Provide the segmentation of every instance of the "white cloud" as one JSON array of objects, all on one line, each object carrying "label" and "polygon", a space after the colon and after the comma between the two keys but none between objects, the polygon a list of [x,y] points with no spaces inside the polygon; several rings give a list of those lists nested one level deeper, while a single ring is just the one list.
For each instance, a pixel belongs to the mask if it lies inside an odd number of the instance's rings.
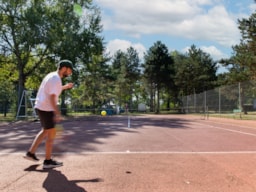
[{"label": "white cloud", "polygon": [[106,47],[107,49],[106,51],[112,56],[119,50],[126,52],[129,47],[132,47],[138,52],[139,56],[139,57],[142,61],[145,51],[146,53],[146,49],[142,44],[138,43],[133,43],[129,41],[125,40],[118,39],[114,39],[114,40],[109,41]]},{"label": "white cloud", "polygon": [[[204,52],[209,54],[212,58],[215,61],[219,60],[223,58],[228,58],[229,56],[223,53],[218,49],[214,46],[200,46],[199,48]],[[184,53],[188,53],[188,50],[192,47],[186,47],[181,51]]]},{"label": "white cloud", "polygon": [[199,48],[201,49],[205,52],[211,55],[211,56],[214,60],[218,60],[224,58],[228,58],[229,56],[225,54],[224,54],[214,46],[208,46],[210,47],[203,46]]},{"label": "white cloud", "polygon": [[104,30],[121,30],[132,37],[136,37],[138,38],[146,34],[162,34],[171,36],[184,37],[193,40],[207,40],[215,42],[223,46],[229,47],[235,44],[239,41],[239,33],[236,21],[233,15],[227,12],[224,6],[220,4],[221,0],[157,0],[132,0],[128,1],[112,0],[95,0],[99,5],[104,7],[112,14],[103,14],[103,20]]},{"label": "white cloud", "polygon": [[187,22],[191,25],[187,25],[184,23],[185,25],[180,25],[181,29],[180,31],[184,30],[187,33],[183,33],[184,36],[186,36],[191,39],[200,40],[206,40],[219,43],[220,45],[224,46],[229,47],[236,44],[238,42],[239,38],[239,32],[237,28],[237,24],[228,16],[228,14],[223,6],[216,6],[209,10],[207,14],[199,15],[196,16],[192,19]]},{"label": "white cloud", "polygon": [[256,3],[254,3],[250,5],[250,9],[252,13],[255,12],[256,8]]}]

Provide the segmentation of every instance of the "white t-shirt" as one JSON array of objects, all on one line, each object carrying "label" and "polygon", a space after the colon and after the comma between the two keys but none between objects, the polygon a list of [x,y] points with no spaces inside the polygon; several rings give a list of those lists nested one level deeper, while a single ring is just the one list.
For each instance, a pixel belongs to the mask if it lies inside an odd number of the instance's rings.
[{"label": "white t-shirt", "polygon": [[35,103],[35,108],[36,108],[43,111],[54,111],[54,107],[51,104],[50,99],[50,95],[54,94],[55,96],[56,94],[56,103],[57,105],[59,95],[61,94],[62,90],[62,82],[60,77],[57,72],[52,72],[47,75],[46,75],[41,84],[38,91]]}]

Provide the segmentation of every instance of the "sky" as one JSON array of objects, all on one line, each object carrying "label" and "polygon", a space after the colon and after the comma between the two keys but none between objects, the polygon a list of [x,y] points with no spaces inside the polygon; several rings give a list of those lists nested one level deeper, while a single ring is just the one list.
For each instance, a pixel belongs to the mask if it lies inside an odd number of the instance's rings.
[{"label": "sky", "polygon": [[100,8],[102,20],[103,30],[102,34],[106,43],[106,51],[112,55],[118,50],[126,52],[128,48],[132,46],[139,54],[141,60],[143,60],[143,55],[155,42],[160,41],[168,47],[169,51],[177,51],[185,54],[189,48],[194,45],[210,55],[215,60],[223,58],[229,58],[233,52],[231,47],[240,43],[241,35],[238,26],[238,19],[248,18],[256,9],[256,3],[252,0],[125,0],[95,0],[94,3]]}]

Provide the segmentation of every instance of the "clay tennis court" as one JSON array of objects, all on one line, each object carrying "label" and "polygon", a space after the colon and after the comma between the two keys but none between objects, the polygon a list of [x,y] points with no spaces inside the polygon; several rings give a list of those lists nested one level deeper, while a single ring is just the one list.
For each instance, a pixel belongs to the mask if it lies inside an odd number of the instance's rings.
[{"label": "clay tennis court", "polygon": [[[43,171],[41,163],[34,163],[21,158],[29,147],[35,135],[40,128],[39,122],[19,122],[0,125],[0,166],[0,191],[7,192],[13,191],[26,192],[45,192],[153,192],[256,192],[256,121],[215,118],[203,119],[199,116],[183,115],[142,115],[140,116],[130,116],[130,123],[127,116],[88,117],[68,119],[63,122],[64,129],[62,138],[57,138],[54,154],[56,159],[65,162],[63,167]],[[42,144],[37,153],[42,162],[44,158],[44,145]]]}]

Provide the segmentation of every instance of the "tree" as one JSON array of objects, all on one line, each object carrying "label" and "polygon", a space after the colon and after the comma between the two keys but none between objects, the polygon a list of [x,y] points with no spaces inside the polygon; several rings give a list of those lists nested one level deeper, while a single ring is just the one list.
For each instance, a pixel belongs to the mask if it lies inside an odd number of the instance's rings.
[{"label": "tree", "polygon": [[188,95],[196,93],[200,93],[207,90],[214,88],[217,78],[216,74],[217,68],[216,64],[210,56],[209,54],[205,53],[200,49],[197,49],[195,45],[192,45],[187,54],[185,55],[180,55],[176,56],[175,63],[176,74],[175,81],[176,84],[179,88],[182,95]]},{"label": "tree", "polygon": [[[239,45],[236,45],[232,47],[233,51],[234,51],[233,55],[230,59],[226,60],[221,60],[221,63],[226,66],[229,66],[231,73],[230,77],[231,77],[230,81],[242,81],[252,79],[256,79],[256,46],[256,36],[255,38],[256,30],[256,13],[253,13],[248,19],[244,19],[238,20],[239,25],[239,29],[242,37]],[[234,74],[236,75],[231,75]]]},{"label": "tree", "polygon": [[[28,76],[42,63],[43,59],[48,53],[49,43],[46,41],[48,37],[51,37],[49,23],[50,16],[47,14],[48,6],[45,1],[10,1],[2,0],[0,3],[0,24],[1,28],[0,33],[0,52],[9,60],[2,60],[2,62],[7,63],[14,63],[18,72],[18,97],[20,101],[20,99],[25,86],[25,82]],[[33,64],[28,66],[29,61],[34,57],[37,57]]]},{"label": "tree", "polygon": [[81,94],[75,94],[79,97],[74,98],[80,103],[80,106],[82,104],[86,106],[89,106],[94,110],[91,112],[96,113],[95,109],[98,108],[102,107],[106,100],[110,100],[108,99],[112,97],[109,94],[109,84],[110,78],[109,71],[109,67],[106,63],[105,58],[100,55],[93,55],[92,58],[91,62],[86,65],[86,68],[82,70],[82,74],[80,76],[80,85],[74,92],[78,92]]},{"label": "tree", "polygon": [[[140,79],[140,62],[139,57],[137,52],[133,47],[129,47],[126,52],[118,51],[115,54],[113,58],[112,67],[112,72],[115,82],[115,86],[114,94],[116,95],[116,99],[118,103],[118,105],[122,105],[128,104],[130,108],[131,106],[132,108],[132,101],[133,97],[137,94],[136,92],[138,84],[137,83]],[[136,97],[138,98],[138,94]]]},{"label": "tree", "polygon": [[[86,18],[78,16],[73,10],[73,6],[76,1],[59,0],[55,1],[45,0],[31,0],[27,1],[23,0],[18,1],[12,0],[0,0],[0,53],[4,55],[7,60],[0,61],[4,63],[11,63],[15,64],[18,75],[17,79],[19,100],[25,87],[26,80],[33,74],[40,71],[40,67],[46,68],[45,74],[51,70],[56,69],[55,61],[63,58],[72,60],[75,64],[77,60],[88,61],[89,56],[95,47],[103,47],[102,40],[97,33],[101,30],[99,13],[97,7],[92,5],[91,0],[83,0],[79,1],[80,5],[87,10]],[[77,74],[74,72],[73,78]]]},{"label": "tree", "polygon": [[4,116],[6,116],[9,106],[15,99],[16,98],[14,93],[15,87],[13,83],[12,82],[12,77],[13,77],[10,70],[11,65],[3,64],[1,65],[0,66],[0,109],[4,114]]},{"label": "tree", "polygon": [[[150,47],[144,57],[145,62],[143,66],[144,68],[144,76],[147,81],[150,95],[150,110],[155,112],[158,113],[160,112],[160,94],[163,88],[166,88],[166,84],[167,85],[169,80],[171,80],[171,74],[173,74],[173,70],[172,65],[173,61],[169,53],[168,52],[168,48],[161,41],[157,41],[152,47]],[[155,96],[156,98],[156,106],[155,103]]]},{"label": "tree", "polygon": [[[248,19],[244,19],[238,20],[239,28],[241,35],[240,43],[232,47],[233,51],[233,55],[228,59],[223,59],[219,62],[223,65],[228,67],[230,73],[221,76],[222,84],[224,79],[226,84],[231,84],[240,83],[240,95],[241,97],[239,102],[238,102],[240,106],[236,106],[243,110],[246,115],[247,111],[244,107],[244,104],[246,104],[245,95],[253,95],[255,94],[253,89],[248,89],[249,83],[245,84],[241,83],[243,82],[256,79],[256,40],[255,33],[256,35],[256,13],[253,13]],[[233,99],[238,101],[238,97]]]}]

